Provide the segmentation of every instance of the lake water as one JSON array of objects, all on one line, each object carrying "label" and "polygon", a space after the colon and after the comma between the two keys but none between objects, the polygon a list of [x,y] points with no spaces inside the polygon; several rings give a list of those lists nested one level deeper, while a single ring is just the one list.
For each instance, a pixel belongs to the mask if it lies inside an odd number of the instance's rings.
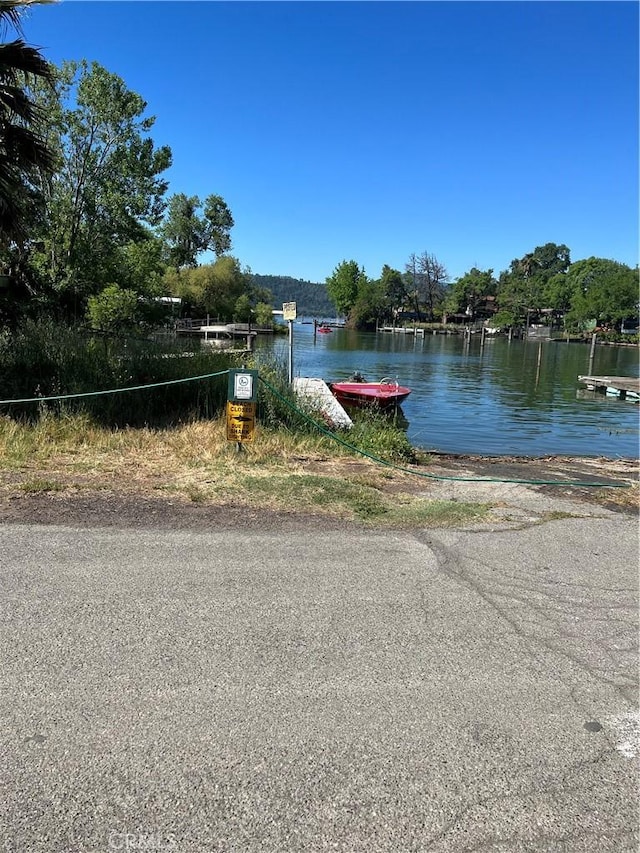
[{"label": "lake water", "polygon": [[[547,455],[637,457],[639,446],[639,405],[586,391],[576,378],[583,374],[629,376],[639,376],[638,348],[597,345],[591,365],[589,344],[511,340],[504,338],[486,339],[482,348],[479,334],[467,341],[459,335],[427,335],[423,338],[399,333],[364,333],[338,328],[330,334],[313,336],[313,325],[294,324],[294,376],[321,377],[327,381],[345,379],[357,369],[373,382],[387,375],[413,390],[402,405],[409,441],[418,448],[443,452],[494,455],[542,456]],[[259,351],[272,351],[287,364],[288,338],[259,339]]]}]

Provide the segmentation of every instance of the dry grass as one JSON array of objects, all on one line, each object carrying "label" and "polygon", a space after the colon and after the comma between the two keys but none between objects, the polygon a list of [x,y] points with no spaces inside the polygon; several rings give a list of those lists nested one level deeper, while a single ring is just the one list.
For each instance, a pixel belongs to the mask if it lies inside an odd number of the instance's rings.
[{"label": "dry grass", "polygon": [[226,439],[226,420],[193,422],[170,430],[136,429],[108,430],[96,427],[88,418],[79,416],[62,419],[45,418],[33,427],[0,418],[0,489],[6,497],[17,491],[29,494],[57,491],[71,496],[76,492],[107,489],[121,493],[168,495],[187,501],[215,505],[234,504],[266,509],[308,512],[390,526],[422,523],[442,525],[487,516],[488,505],[427,500],[409,476],[366,460],[349,457],[344,448],[331,446],[326,437],[259,429],[254,442],[244,445],[241,452]]},{"label": "dry grass", "polygon": [[640,512],[640,484],[637,482],[630,483],[628,488],[622,489],[608,489],[598,490],[594,495],[595,499],[605,505],[632,510]]},{"label": "dry grass", "polygon": [[[178,498],[185,502],[220,506],[229,505],[312,513],[392,527],[445,526],[491,520],[491,504],[476,502],[462,484],[457,484],[455,500],[435,500],[434,483],[350,453],[324,436],[257,429],[254,443],[245,444],[241,453],[226,438],[226,419],[193,422],[173,429],[107,429],[95,426],[88,417],[76,416],[65,418],[45,417],[33,427],[0,417],[0,498],[55,493],[66,500],[81,491],[84,495],[107,490],[116,494]],[[640,492],[636,479],[630,488],[594,490],[592,496],[600,504],[630,509],[638,507]],[[423,461],[422,472],[427,472],[428,459]]]}]

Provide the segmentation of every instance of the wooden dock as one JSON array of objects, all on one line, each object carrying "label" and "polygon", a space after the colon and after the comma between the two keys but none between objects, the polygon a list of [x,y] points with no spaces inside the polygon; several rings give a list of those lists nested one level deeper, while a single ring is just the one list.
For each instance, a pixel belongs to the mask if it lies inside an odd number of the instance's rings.
[{"label": "wooden dock", "polygon": [[578,375],[578,381],[586,385],[588,390],[591,390],[611,396],[616,396],[621,399],[640,400],[640,378],[627,377],[605,376]]},{"label": "wooden dock", "polygon": [[328,385],[320,378],[293,377],[293,387],[297,396],[308,402],[321,413],[334,428],[340,428],[349,429],[353,426],[353,422],[349,416],[331,392]]},{"label": "wooden dock", "polygon": [[396,326],[398,327],[383,326],[385,327],[379,327],[377,331],[387,333],[412,335],[422,337],[424,338],[425,334],[425,328],[407,327]]}]

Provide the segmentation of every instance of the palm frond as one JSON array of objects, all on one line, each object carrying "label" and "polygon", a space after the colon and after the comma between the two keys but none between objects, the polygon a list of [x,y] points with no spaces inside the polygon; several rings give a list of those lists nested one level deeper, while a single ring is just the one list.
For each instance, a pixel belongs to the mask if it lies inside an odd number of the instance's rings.
[{"label": "palm frond", "polygon": [[0,121],[7,121],[11,117],[15,117],[25,122],[30,122],[35,120],[37,113],[37,108],[22,89],[14,86],[4,86],[0,82]]},{"label": "palm frond", "polygon": [[12,27],[21,36],[0,45],[0,243],[21,242],[26,238],[35,198],[38,194],[38,178],[43,172],[51,174],[54,168],[54,156],[45,143],[40,134],[44,126],[42,112],[30,98],[25,88],[35,78],[52,82],[54,70],[35,47],[28,46],[22,38],[21,13],[39,0],[0,0],[0,31]]},{"label": "palm frond", "polygon": [[15,124],[7,124],[3,126],[0,123],[0,166],[3,161],[14,164],[20,168],[27,170],[37,167],[48,168],[53,167],[54,157],[42,140],[31,129]]},{"label": "palm frond", "polygon": [[0,26],[11,26],[19,32],[21,32],[21,13],[25,4],[18,2],[13,2],[10,0],[0,0]]},{"label": "palm frond", "polygon": [[22,33],[21,18],[22,14],[33,5],[43,5],[59,1],[57,0],[0,0],[0,27],[5,27],[10,26],[18,32]]},{"label": "palm frond", "polygon": [[0,44],[0,79],[9,82],[15,82],[23,75],[40,77],[46,79],[51,79],[53,71],[50,65],[41,55],[37,49],[28,45],[20,38],[11,42]]}]

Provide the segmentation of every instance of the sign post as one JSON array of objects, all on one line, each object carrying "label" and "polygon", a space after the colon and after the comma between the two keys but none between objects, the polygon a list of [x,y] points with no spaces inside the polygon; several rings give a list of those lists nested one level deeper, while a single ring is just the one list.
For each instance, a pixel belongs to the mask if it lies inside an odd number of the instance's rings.
[{"label": "sign post", "polygon": [[293,381],[293,322],[296,318],[296,308],[297,310],[296,302],[283,303],[283,318],[288,322],[289,332],[289,348],[288,371],[288,379],[290,385]]},{"label": "sign post", "polygon": [[258,372],[254,370],[240,369],[229,371],[229,376],[227,410],[227,440],[237,442],[237,450],[241,451],[243,442],[252,441],[254,437],[257,394]]}]

